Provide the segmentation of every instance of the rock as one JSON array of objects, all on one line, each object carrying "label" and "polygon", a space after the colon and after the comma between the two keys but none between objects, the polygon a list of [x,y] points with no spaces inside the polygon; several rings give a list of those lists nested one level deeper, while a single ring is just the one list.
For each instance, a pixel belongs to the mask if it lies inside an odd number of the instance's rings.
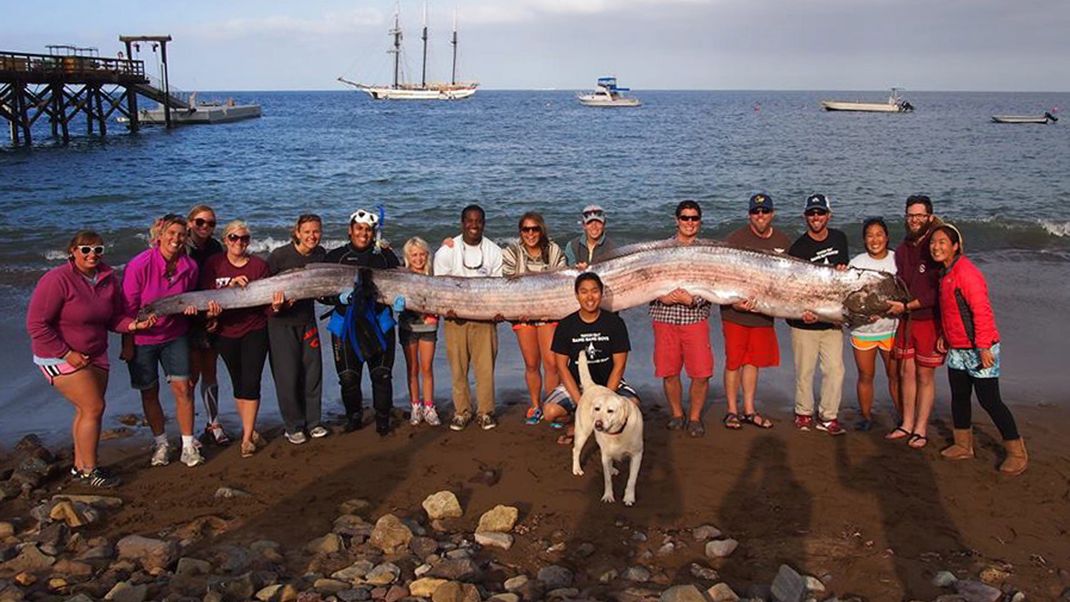
[{"label": "rock", "polygon": [[720,537],[722,533],[719,529],[711,525],[703,525],[692,530],[692,536],[697,541],[702,541],[710,539],[715,539]]},{"label": "rock", "polygon": [[338,510],[339,514],[355,514],[360,515],[371,509],[371,503],[364,499],[351,499],[340,504]]},{"label": "rock", "polygon": [[801,602],[804,598],[806,591],[806,582],[804,578],[790,566],[786,565],[781,565],[771,587],[771,592],[773,599],[777,602]]},{"label": "rock", "polygon": [[123,499],[112,496],[87,495],[58,494],[51,497],[52,501],[67,500],[77,503],[82,503],[98,509],[113,509],[120,508],[123,504]]},{"label": "rock", "polygon": [[449,491],[440,491],[427,497],[422,503],[422,505],[430,520],[439,520],[449,518],[458,518],[463,515],[463,511],[455,494]]},{"label": "rock", "polygon": [[588,542],[583,542],[574,550],[573,555],[577,558],[583,559],[591,556],[595,552],[596,548],[592,543]]},{"label": "rock", "polygon": [[738,596],[727,583],[718,583],[708,589],[706,593],[712,602],[735,602],[739,600]]},{"label": "rock", "polygon": [[273,584],[260,589],[254,596],[262,602],[295,602],[299,596],[299,592],[293,585],[287,584]]},{"label": "rock", "polygon": [[478,532],[495,532],[506,533],[511,531],[517,522],[519,512],[517,508],[510,506],[498,505],[493,508],[482,515],[476,530]]},{"label": "rock", "polygon": [[995,566],[989,566],[981,570],[979,577],[983,583],[991,585],[996,585],[1000,584],[1006,580],[1011,576],[1010,572],[999,567]]},{"label": "rock", "polygon": [[55,577],[49,579],[47,584],[48,590],[55,593],[59,593],[66,589],[69,585],[69,582],[63,578]]},{"label": "rock", "polygon": [[352,588],[337,593],[336,596],[341,602],[357,602],[371,599],[372,597],[369,588]]},{"label": "rock", "polygon": [[89,548],[78,556],[79,559],[88,561],[95,560],[112,560],[115,556],[115,548],[106,542],[100,545],[96,545]]},{"label": "rock", "polygon": [[339,580],[324,578],[314,580],[313,587],[317,592],[328,594],[335,594],[339,592],[350,588],[350,584]]},{"label": "rock", "polygon": [[276,542],[268,540],[259,540],[249,544],[249,551],[253,554],[258,556],[269,562],[280,563],[285,560],[279,551],[280,545]]},{"label": "rock", "polygon": [[707,542],[705,548],[705,553],[708,558],[724,558],[730,556],[738,546],[738,541],[734,539],[726,539],[722,540],[716,540]]},{"label": "rock", "polygon": [[645,583],[651,579],[651,572],[643,566],[635,565],[626,569],[623,575],[623,578],[632,582]]},{"label": "rock", "polygon": [[383,597],[384,602],[397,602],[405,598],[407,598],[409,593],[407,588],[397,585],[393,585],[388,590],[384,598]]},{"label": "rock", "polygon": [[579,589],[569,587],[567,588],[559,588],[546,592],[546,598],[550,600],[574,600],[579,594]]},{"label": "rock", "polygon": [[93,567],[87,563],[74,560],[64,559],[59,559],[52,567],[52,574],[73,577],[90,577],[93,573]]},{"label": "rock", "polygon": [[968,580],[959,580],[954,583],[955,592],[967,600],[965,602],[996,602],[1002,599],[1003,594],[1001,590],[978,581]]},{"label": "rock", "polygon": [[601,583],[611,583],[619,577],[619,572],[612,568],[605,571],[599,575],[598,580]]},{"label": "rock", "polygon": [[659,602],[706,602],[706,599],[702,592],[694,585],[679,585],[666,589],[659,598]]},{"label": "rock", "polygon": [[256,599],[262,602],[272,602],[283,587],[281,584],[276,584],[267,586],[257,591],[255,595]]},{"label": "rock", "polygon": [[75,503],[68,500],[58,500],[52,507],[49,513],[49,517],[54,520],[61,520],[65,522],[68,527],[73,528],[82,527],[95,521],[99,518],[99,514],[89,506],[83,504],[81,508],[77,507]]},{"label": "rock", "polygon": [[437,541],[429,537],[414,537],[410,542],[409,547],[411,552],[420,559],[424,559],[428,556],[437,552],[439,546]]},{"label": "rock", "polygon": [[374,585],[387,585],[395,582],[400,575],[400,568],[396,565],[392,563],[386,562],[375,567],[365,575],[364,580],[366,583]]},{"label": "rock", "polygon": [[715,581],[719,579],[719,575],[717,571],[711,568],[696,563],[692,563],[689,568],[691,575],[696,578],[711,581]]},{"label": "rock", "polygon": [[375,566],[372,562],[365,560],[360,560],[345,568],[331,574],[331,578],[349,582],[356,583],[363,579]]},{"label": "rock", "polygon": [[353,514],[341,515],[333,521],[333,532],[350,537],[356,536],[369,537],[373,529],[373,525],[367,522],[360,516]]},{"label": "rock", "polygon": [[174,572],[176,576],[188,577],[207,574],[211,573],[212,567],[210,563],[206,561],[189,557],[181,557],[178,561]]},{"label": "rock", "polygon": [[20,458],[26,459],[31,457],[39,459],[46,463],[52,463],[56,461],[55,456],[44,446],[39,437],[35,434],[28,434],[21,439],[15,446],[14,450]]},{"label": "rock", "polygon": [[46,547],[59,548],[63,547],[70,534],[70,530],[65,523],[53,523],[41,529],[32,539],[42,546],[42,550],[47,552]]},{"label": "rock", "polygon": [[514,540],[511,534],[500,532],[487,532],[477,531],[474,535],[475,541],[482,546],[488,546],[495,547],[507,550],[511,548]]},{"label": "rock", "polygon": [[105,595],[104,599],[116,602],[144,602],[147,597],[147,584],[133,585],[126,581],[120,581]]},{"label": "rock", "polygon": [[370,537],[370,543],[375,547],[381,549],[384,553],[393,554],[402,552],[409,544],[413,537],[412,531],[393,514],[386,514],[377,521]]},{"label": "rock", "polygon": [[17,584],[23,587],[28,587],[32,585],[37,582],[37,577],[31,573],[23,571],[15,575],[13,579]]},{"label": "rock", "polygon": [[308,553],[316,555],[327,555],[342,551],[344,548],[343,540],[340,536],[334,533],[327,534],[315,539],[306,544],[305,549]]},{"label": "rock", "polygon": [[507,579],[503,584],[504,589],[509,592],[517,591],[531,580],[525,575],[521,574]]},{"label": "rock", "polygon": [[[22,489],[37,489],[44,481],[47,475],[39,473],[34,470],[26,470],[21,468],[13,472],[8,482],[18,485]],[[48,465],[39,466],[34,467],[48,471]],[[40,463],[40,460],[34,460],[33,463]]]},{"label": "rock", "polygon": [[156,568],[167,569],[177,556],[177,546],[174,542],[134,535],[130,535],[119,540],[116,545],[119,559],[128,559],[140,563],[143,568],[150,570]]},{"label": "rock", "polygon": [[521,599],[519,595],[509,592],[504,593],[499,593],[492,596],[488,598],[488,602],[520,602]]},{"label": "rock", "polygon": [[251,494],[243,490],[226,486],[221,486],[214,492],[214,497],[218,499],[229,499],[243,497],[251,497]]},{"label": "rock", "polygon": [[431,597],[432,602],[480,602],[481,598],[478,589],[472,584],[453,581],[449,581],[436,588]]},{"label": "rock", "polygon": [[1010,602],[1025,602],[1026,596],[1024,592],[1018,591],[1012,597]]},{"label": "rock", "polygon": [[806,575],[808,576],[804,576],[805,587],[809,593],[823,593],[826,591],[826,587],[822,581],[816,577]]},{"label": "rock", "polygon": [[83,593],[81,593],[66,599],[64,602],[94,602],[94,599]]},{"label": "rock", "polygon": [[16,532],[15,528],[13,524],[9,522],[0,522],[0,540],[13,536]]},{"label": "rock", "polygon": [[569,569],[558,565],[550,565],[540,568],[537,574],[537,580],[541,582],[547,590],[569,587],[572,583],[573,575]]},{"label": "rock", "polygon": [[452,559],[459,559],[472,558],[473,554],[472,550],[468,548],[460,548],[456,549],[453,549],[446,552],[445,557]]},{"label": "rock", "polygon": [[631,536],[631,540],[638,542],[646,542],[648,538],[646,534],[640,531],[635,531]]},{"label": "rock", "polygon": [[957,577],[952,573],[948,571],[940,571],[932,578],[932,585],[939,587],[950,587],[957,581]]},{"label": "rock", "polygon": [[10,480],[0,481],[0,501],[4,501],[18,497],[21,494],[22,490],[21,484]]},{"label": "rock", "polygon": [[31,544],[22,548],[21,552],[14,558],[4,563],[1,568],[7,571],[14,573],[25,571],[33,573],[45,571],[51,567],[56,561],[54,557],[43,553],[36,545]]},{"label": "rock", "polygon": [[440,578],[455,581],[472,581],[480,578],[481,572],[477,564],[472,560],[468,558],[459,558],[455,559],[445,559],[432,566],[430,571],[428,571],[427,576]]},{"label": "rock", "polygon": [[244,573],[244,574],[231,577],[209,577],[207,587],[209,592],[213,592],[221,595],[224,600],[247,600],[253,597],[257,589],[251,578],[251,573]]},{"label": "rock", "polygon": [[113,440],[126,438],[132,436],[134,433],[129,429],[125,427],[116,427],[118,428],[105,429],[101,431],[100,440],[103,441]]},{"label": "rock", "polygon": [[445,579],[431,578],[420,578],[409,584],[409,591],[410,595],[423,598],[427,598],[431,597],[436,589],[449,581]]}]

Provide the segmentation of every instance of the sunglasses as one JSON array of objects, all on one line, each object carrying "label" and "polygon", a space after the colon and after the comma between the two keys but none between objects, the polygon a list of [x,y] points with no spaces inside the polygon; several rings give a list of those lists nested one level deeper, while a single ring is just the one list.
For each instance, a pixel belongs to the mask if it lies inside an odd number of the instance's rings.
[{"label": "sunglasses", "polygon": [[244,244],[248,244],[251,239],[251,235],[247,234],[245,235],[227,234],[227,240],[231,242],[240,242]]},{"label": "sunglasses", "polygon": [[534,233],[541,232],[541,228],[538,226],[525,226],[520,228],[520,232],[525,233]]},{"label": "sunglasses", "polygon": [[105,247],[101,245],[93,246],[85,245],[77,247],[77,248],[81,255],[86,256],[90,255],[92,253],[98,256],[103,256],[105,251]]},{"label": "sunglasses", "polygon": [[591,211],[587,211],[582,213],[584,217],[599,216],[603,216],[604,212],[601,210],[595,210]]},{"label": "sunglasses", "polygon": [[677,217],[677,219],[684,222],[697,222],[701,221],[701,216],[695,215],[681,215]]},{"label": "sunglasses", "polygon": [[808,217],[819,216],[823,216],[828,214],[830,212],[820,209],[813,209],[805,211],[804,215]]},{"label": "sunglasses", "polygon": [[764,215],[773,213],[773,209],[763,208],[757,208],[749,211],[750,215],[756,215],[760,214]]},{"label": "sunglasses", "polygon": [[215,228],[218,223],[214,220],[208,220],[201,218],[195,218],[193,221],[196,227],[206,227]]}]

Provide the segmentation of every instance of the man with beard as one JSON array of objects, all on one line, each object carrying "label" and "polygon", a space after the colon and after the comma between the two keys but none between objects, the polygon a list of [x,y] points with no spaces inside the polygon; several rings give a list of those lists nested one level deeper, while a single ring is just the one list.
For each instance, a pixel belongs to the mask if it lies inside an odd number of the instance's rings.
[{"label": "man with beard", "polygon": [[[369,332],[368,341],[371,345],[381,347],[373,352],[365,349],[358,353],[352,343],[332,332],[332,348],[347,419],[345,430],[349,432],[362,427],[363,403],[361,380],[363,365],[367,362],[371,384],[377,434],[384,436],[390,431],[390,413],[393,403],[392,372],[395,354],[395,328],[391,327],[385,332]],[[376,214],[361,209],[351,214],[348,231],[350,243],[332,250],[325,257],[324,262],[338,264],[385,269],[397,268],[401,263],[392,250],[380,244],[375,236],[380,221]],[[344,317],[351,303],[361,303],[353,298],[336,302],[335,313]],[[381,330],[377,320],[365,320],[365,326],[372,330]],[[376,302],[373,310],[376,317],[389,308]],[[353,311],[363,311],[363,308],[354,307]]]},{"label": "man with beard", "polygon": [[926,446],[928,421],[933,408],[935,394],[934,371],[944,363],[944,356],[936,348],[939,328],[934,311],[936,305],[940,267],[932,258],[929,247],[929,238],[934,228],[942,223],[933,214],[932,200],[926,195],[911,195],[906,201],[906,238],[895,250],[896,273],[906,284],[911,297],[908,303],[889,301],[889,313],[902,316],[896,333],[893,354],[900,363],[900,391],[903,407],[902,424],[886,436],[889,440],[907,438],[909,446],[919,449]]}]

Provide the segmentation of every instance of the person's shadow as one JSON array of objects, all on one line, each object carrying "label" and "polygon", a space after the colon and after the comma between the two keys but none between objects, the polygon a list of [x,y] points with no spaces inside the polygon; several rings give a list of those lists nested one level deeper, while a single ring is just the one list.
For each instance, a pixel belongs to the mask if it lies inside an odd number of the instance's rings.
[{"label": "person's shadow", "polygon": [[744,592],[749,583],[769,583],[781,564],[787,564],[803,572],[806,559],[806,540],[810,531],[812,516],[812,497],[795,475],[788,461],[785,441],[771,434],[761,434],[755,438],[746,454],[747,463],[721,504],[720,521],[717,526],[729,536],[739,541],[740,545],[731,558],[731,572],[729,583],[737,592]]},{"label": "person's shadow", "polygon": [[872,494],[878,506],[886,544],[898,582],[880,596],[885,600],[897,595],[904,600],[939,595],[926,577],[928,556],[936,555],[945,559],[964,550],[961,535],[942,502],[940,490],[931,466],[932,459],[929,454],[882,440],[876,441],[876,451],[867,453],[862,450],[874,444],[861,437],[839,437],[835,444],[835,463],[839,482],[845,488]]}]

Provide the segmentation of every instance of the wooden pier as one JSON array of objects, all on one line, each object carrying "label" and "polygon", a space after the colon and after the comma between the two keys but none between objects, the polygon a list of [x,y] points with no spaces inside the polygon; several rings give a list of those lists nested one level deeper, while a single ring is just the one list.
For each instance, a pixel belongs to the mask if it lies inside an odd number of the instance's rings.
[{"label": "wooden pier", "polygon": [[[162,89],[152,85],[145,72],[144,61],[130,59],[130,43],[138,41],[160,41],[165,48],[171,36],[121,37],[127,45],[127,57],[103,57],[81,54],[40,54],[0,51],[0,117],[9,123],[12,144],[29,146],[33,144],[32,127],[41,116],[48,117],[53,137],[69,143],[72,129],[83,115],[87,135],[106,135],[110,118],[116,113],[126,118],[126,127],[136,133],[139,129],[138,95],[160,102],[168,109],[187,106],[186,101],[172,96],[165,82]],[[49,49],[64,48],[72,51],[87,50],[66,46],[54,46]]]}]

